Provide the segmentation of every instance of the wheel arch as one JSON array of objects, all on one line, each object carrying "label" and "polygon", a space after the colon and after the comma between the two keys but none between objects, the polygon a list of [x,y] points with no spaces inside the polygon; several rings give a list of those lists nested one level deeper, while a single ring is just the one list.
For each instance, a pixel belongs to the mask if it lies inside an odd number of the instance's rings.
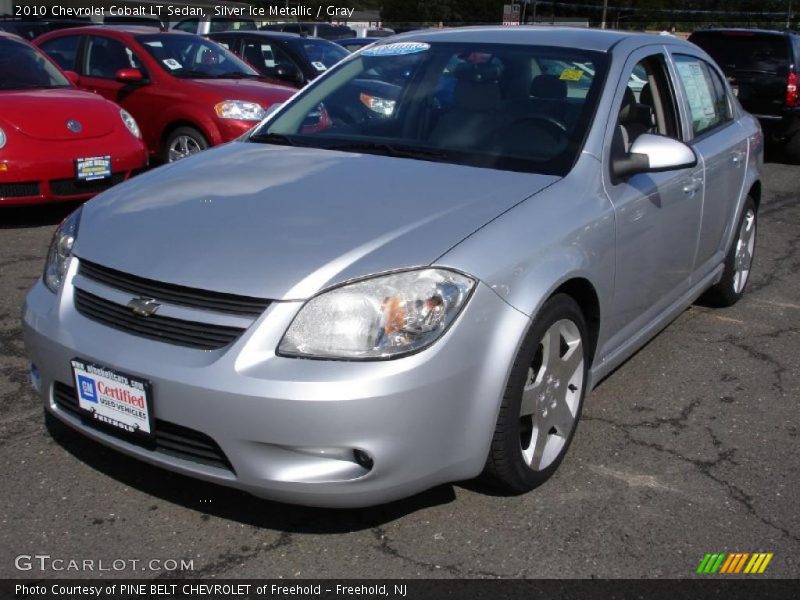
[{"label": "wheel arch", "polygon": [[753,198],[757,211],[760,207],[760,205],[762,194],[762,184],[760,179],[756,179],[751,185],[748,192],[748,195]]},{"label": "wheel arch", "polygon": [[168,139],[173,132],[182,127],[189,127],[198,130],[206,139],[210,145],[214,145],[213,138],[203,126],[204,125],[188,119],[183,118],[171,121],[165,126],[161,133],[159,146],[162,152]]},{"label": "wheel arch", "polygon": [[594,361],[599,337],[601,313],[599,297],[595,288],[589,280],[583,277],[578,276],[568,279],[560,284],[547,296],[547,300],[558,294],[565,294],[572,298],[579,306],[583,314],[587,329],[588,340],[587,347],[587,357],[590,364]]}]

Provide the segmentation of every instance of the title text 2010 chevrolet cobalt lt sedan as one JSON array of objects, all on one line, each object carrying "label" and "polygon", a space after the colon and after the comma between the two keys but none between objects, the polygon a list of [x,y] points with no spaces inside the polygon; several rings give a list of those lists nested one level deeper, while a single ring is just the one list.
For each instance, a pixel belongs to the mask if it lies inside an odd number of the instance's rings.
[{"label": "title text 2010 chevrolet cobalt lt sedan", "polygon": [[753,259],[762,162],[762,136],[757,121],[742,111],[717,66],[697,47],[673,38],[571,29],[478,28],[408,34],[373,46],[341,62],[274,113],[245,139],[146,174],[92,200],[62,224],[54,237],[42,280],[30,291],[24,311],[25,337],[34,383],[49,413],[93,439],[154,464],[270,498],[311,505],[358,506],[390,501],[447,482],[483,476],[510,492],[528,491],[552,475],[569,448],[587,391],[700,295],[721,306],[737,302],[745,288]]}]

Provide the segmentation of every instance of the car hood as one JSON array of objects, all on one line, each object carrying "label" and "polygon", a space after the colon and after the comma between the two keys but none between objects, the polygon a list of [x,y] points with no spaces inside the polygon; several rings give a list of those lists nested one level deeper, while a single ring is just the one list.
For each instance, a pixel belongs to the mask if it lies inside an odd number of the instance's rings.
[{"label": "car hood", "polygon": [[500,171],[408,159],[305,148],[235,142],[151,171],[104,193],[85,205],[75,249],[76,256],[134,275],[195,288],[274,299],[305,299],[327,286],[358,277],[401,268],[428,265],[487,222],[558,179],[553,176]]},{"label": "car hood", "polygon": [[[19,132],[36,139],[51,141],[89,139],[110,134],[118,123],[121,127],[119,110],[106,100],[94,94],[70,88],[59,89],[26,90],[3,92],[0,96],[1,103],[0,118],[11,127]],[[67,128],[67,121],[76,120],[80,125],[80,132],[74,132]]]},{"label": "car hood", "polygon": [[218,95],[221,100],[242,100],[256,102],[268,108],[272,103],[283,102],[296,93],[296,89],[284,86],[271,84],[251,79],[189,79],[193,85]]}]

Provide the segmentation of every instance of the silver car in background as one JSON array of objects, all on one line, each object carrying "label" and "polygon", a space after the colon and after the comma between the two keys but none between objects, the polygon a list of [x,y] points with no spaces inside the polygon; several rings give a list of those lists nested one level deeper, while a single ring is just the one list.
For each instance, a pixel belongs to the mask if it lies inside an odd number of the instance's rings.
[{"label": "silver car in background", "polygon": [[741,109],[716,64],[698,48],[675,38],[577,29],[519,27],[424,31],[391,38],[354,54],[299,93],[244,139],[145,174],[100,195],[68,218],[56,231],[42,279],[30,290],[24,310],[24,333],[33,383],[49,415],[103,444],[162,467],[285,502],[336,507],[373,505],[405,497],[439,484],[481,476],[511,494],[531,490],[553,474],[570,446],[586,393],[700,296],[719,307],[734,304],[744,292],[753,257],[763,155],[760,125]]}]

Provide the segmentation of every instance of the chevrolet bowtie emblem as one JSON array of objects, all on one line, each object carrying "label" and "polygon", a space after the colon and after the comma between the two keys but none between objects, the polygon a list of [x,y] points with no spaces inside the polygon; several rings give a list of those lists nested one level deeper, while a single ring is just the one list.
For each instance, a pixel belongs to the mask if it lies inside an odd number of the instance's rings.
[{"label": "chevrolet bowtie emblem", "polygon": [[157,312],[161,305],[152,298],[140,297],[131,299],[127,306],[127,307],[131,309],[134,314],[144,317],[150,316]]}]

